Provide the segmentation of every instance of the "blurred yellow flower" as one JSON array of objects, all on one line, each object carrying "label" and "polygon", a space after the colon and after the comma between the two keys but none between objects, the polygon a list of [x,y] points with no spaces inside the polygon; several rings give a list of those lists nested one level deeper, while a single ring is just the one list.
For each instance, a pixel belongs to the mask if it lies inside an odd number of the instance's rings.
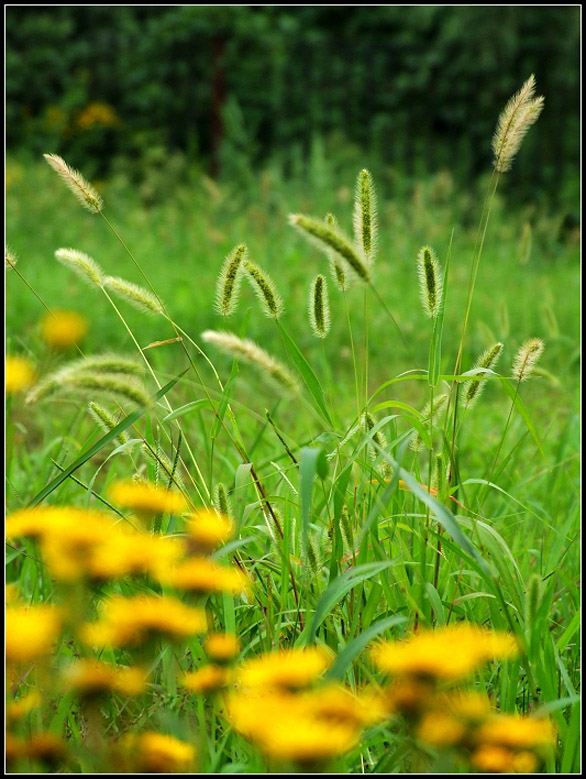
[{"label": "blurred yellow flower", "polygon": [[59,310],[55,310],[44,317],[41,322],[41,330],[43,338],[48,345],[57,350],[63,350],[80,343],[83,339],[87,332],[88,326],[87,318],[78,313],[73,311]]},{"label": "blurred yellow flower", "polygon": [[483,745],[471,756],[471,763],[473,767],[482,772],[487,773],[530,773],[536,770],[538,763],[536,756],[529,752],[524,752],[516,753],[508,749],[499,746],[489,745]]},{"label": "blurred yellow flower", "polygon": [[114,128],[119,126],[121,122],[115,110],[111,105],[101,102],[92,102],[82,109],[78,115],[75,124],[80,131],[87,131],[94,127]]},{"label": "blurred yellow flower", "polygon": [[6,720],[8,724],[15,722],[23,718],[32,710],[41,706],[42,700],[40,693],[34,690],[14,701],[11,701],[6,704]]},{"label": "blurred yellow flower", "polygon": [[225,686],[229,678],[230,670],[225,667],[214,665],[207,665],[185,675],[182,680],[182,685],[189,691],[196,694],[203,694],[215,691]]},{"label": "blurred yellow flower", "polygon": [[510,658],[518,654],[518,643],[514,637],[504,633],[492,632],[468,623],[460,623],[431,631],[427,630],[419,632],[408,640],[391,642],[382,642],[372,650],[373,661],[381,670],[391,675],[408,675],[440,680],[452,681],[466,677],[489,660]]},{"label": "blurred yellow flower", "polygon": [[82,639],[89,645],[119,647],[136,647],[154,640],[165,639],[171,641],[179,641],[193,635],[205,632],[207,625],[206,615],[203,610],[187,606],[172,597],[140,595],[130,598],[115,596],[105,603],[102,617],[98,622],[85,624],[81,630]]},{"label": "blurred yellow flower", "polygon": [[28,606],[10,606],[6,612],[6,661],[11,663],[32,661],[50,653],[61,629],[62,619],[60,611],[52,606],[46,605]]},{"label": "blurred yellow flower", "polygon": [[236,657],[240,651],[240,642],[237,636],[231,633],[216,633],[208,635],[204,643],[204,648],[207,655],[211,660],[220,663],[228,662]]},{"label": "blurred yellow flower", "polygon": [[31,362],[26,358],[18,356],[7,356],[5,364],[5,388],[7,394],[12,394],[20,392],[28,388],[34,383],[36,374]]},{"label": "blurred yellow flower", "polygon": [[212,509],[203,509],[192,514],[187,518],[188,522],[187,528],[189,549],[194,553],[206,553],[227,542],[232,536],[234,532],[234,524],[231,518]]},{"label": "blurred yellow flower", "polygon": [[315,680],[325,671],[332,661],[331,653],[320,647],[311,647],[307,648],[295,648],[266,653],[245,662],[239,669],[239,679],[242,687],[271,687],[285,689],[297,689],[305,687]]},{"label": "blurred yellow flower", "polygon": [[225,592],[236,595],[244,593],[251,583],[246,575],[234,567],[222,566],[207,558],[190,558],[159,574],[158,578],[162,583],[178,589],[200,594]]},{"label": "blurred yellow flower", "polygon": [[141,773],[187,773],[193,771],[196,754],[194,747],[173,737],[155,732],[149,731],[141,734],[127,734],[118,741],[118,748],[122,761],[122,767],[127,772],[135,771]]},{"label": "blurred yellow flower", "polygon": [[67,667],[63,673],[64,680],[66,687],[74,691],[79,695],[85,698],[89,698],[116,692],[126,696],[133,696],[138,695],[144,691],[146,686],[146,672],[140,668],[116,667],[95,659],[84,659],[76,662]]},{"label": "blurred yellow flower", "polygon": [[178,492],[169,490],[146,483],[138,483],[130,481],[120,481],[111,486],[108,493],[111,500],[122,507],[127,508],[140,514],[161,514],[166,512],[177,515],[187,510],[187,503],[184,497]]},{"label": "blurred yellow flower", "polygon": [[419,739],[435,747],[446,747],[455,745],[462,741],[467,731],[466,726],[454,716],[448,713],[437,711],[429,711],[424,714],[416,730],[416,734]]},{"label": "blurred yellow flower", "polygon": [[517,749],[532,749],[554,745],[556,737],[554,727],[548,718],[524,717],[516,715],[498,714],[486,721],[477,732],[477,738],[479,742]]}]

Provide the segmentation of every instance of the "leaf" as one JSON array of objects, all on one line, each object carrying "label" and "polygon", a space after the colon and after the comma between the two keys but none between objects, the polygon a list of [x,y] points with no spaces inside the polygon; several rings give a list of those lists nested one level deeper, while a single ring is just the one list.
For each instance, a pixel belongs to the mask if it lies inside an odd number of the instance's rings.
[{"label": "leaf", "polygon": [[499,377],[503,386],[511,398],[516,409],[524,421],[532,436],[548,468],[550,468],[550,466],[540,441],[534,424],[529,413],[518,392],[517,385],[513,385],[506,377]]},{"label": "leaf", "polygon": [[324,451],[320,448],[308,447],[303,447],[300,454],[299,472],[300,474],[300,496],[302,528],[303,547],[306,551],[309,532],[309,528],[311,511],[311,499],[313,487],[313,483],[316,473],[322,480],[327,473],[327,462]]},{"label": "leaf", "polygon": [[316,375],[308,362],[293,340],[288,334],[279,321],[277,319],[277,324],[282,335],[289,353],[295,363],[298,370],[313,399],[316,408],[333,428],[333,422],[327,409],[322,388]]},{"label": "leaf", "polygon": [[[105,435],[96,442],[93,446],[86,450],[70,465],[60,474],[41,490],[28,504],[29,507],[38,505],[74,472],[117,436],[140,418],[147,411],[146,407],[142,407],[133,412],[120,422]],[[166,395],[179,380],[190,369],[188,368],[180,374],[158,391],[154,397],[155,401],[160,399]]]},{"label": "leaf", "polygon": [[208,400],[204,398],[186,404],[178,408],[174,411],[166,415],[163,419],[164,422],[171,421],[197,410],[207,405],[208,406],[210,405]]}]

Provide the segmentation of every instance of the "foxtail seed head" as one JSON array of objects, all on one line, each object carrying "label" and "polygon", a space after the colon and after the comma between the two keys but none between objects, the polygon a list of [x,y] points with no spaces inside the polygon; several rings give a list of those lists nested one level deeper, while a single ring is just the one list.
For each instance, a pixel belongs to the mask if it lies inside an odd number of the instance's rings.
[{"label": "foxtail seed head", "polygon": [[514,361],[512,371],[513,377],[519,382],[526,381],[530,376],[544,349],[544,344],[541,339],[535,338],[527,341],[522,345],[517,354]]},{"label": "foxtail seed head", "polygon": [[226,259],[221,270],[217,285],[216,294],[216,302],[215,307],[218,313],[225,317],[230,315],[236,310],[242,274],[242,262],[247,258],[247,248],[245,244],[240,244],[233,249]]},{"label": "foxtail seed head", "polygon": [[78,199],[83,206],[92,213],[99,213],[103,210],[104,204],[101,197],[94,188],[79,172],[69,167],[62,158],[54,154],[43,154],[44,158],[63,180],[68,187]]},{"label": "foxtail seed head", "polygon": [[355,193],[354,218],[354,230],[356,242],[369,264],[373,264],[376,250],[377,232],[377,213],[375,192],[371,174],[368,170],[363,169],[358,176]]},{"label": "foxtail seed head", "polygon": [[[433,398],[433,409],[431,402],[428,402],[421,413],[425,421],[430,419],[433,425],[437,416],[444,408],[446,406],[448,399],[448,395],[444,393]],[[419,432],[418,432],[410,439],[410,448],[414,451],[421,451],[425,445]]]},{"label": "foxtail seed head", "polygon": [[[372,437],[373,443],[382,450],[387,450],[387,441],[383,432],[379,428]],[[370,412],[364,412],[362,419],[362,426],[367,433],[371,432],[376,423]],[[380,471],[385,478],[389,478],[392,474],[393,470],[389,463],[385,459],[380,466]],[[379,455],[378,449],[369,444],[370,453],[373,460]]]},{"label": "foxtail seed head", "polygon": [[[92,418],[106,434],[118,424],[109,411],[94,401],[90,401],[88,407],[89,414]],[[128,434],[124,431],[117,436],[117,439],[120,444],[124,444],[128,442],[129,438]]]},{"label": "foxtail seed head", "polygon": [[420,251],[417,258],[417,264],[420,283],[420,290],[421,298],[424,310],[428,316],[434,318],[437,314],[441,305],[442,291],[442,282],[438,260],[432,248],[428,246],[424,246]]},{"label": "foxtail seed head", "polygon": [[[502,352],[503,348],[503,343],[497,342],[486,350],[479,358],[474,366],[476,369],[489,370],[494,370]],[[469,409],[478,399],[486,384],[486,381],[478,381],[474,380],[466,383],[463,399],[464,408]]]},{"label": "foxtail seed head", "polygon": [[346,263],[353,272],[363,281],[367,284],[371,283],[370,271],[360,250],[355,249],[350,240],[337,229],[317,219],[300,214],[290,214],[289,219],[291,225],[295,227],[308,239],[328,255],[332,252],[340,260]]},{"label": "foxtail seed head", "polygon": [[263,310],[266,316],[278,319],[283,312],[283,302],[272,280],[265,271],[253,263],[247,260],[243,260],[242,264],[260,302]]},{"label": "foxtail seed head", "polygon": [[[344,292],[350,286],[348,277],[345,272],[343,263],[338,259],[336,253],[332,251],[327,252],[330,264],[330,272],[336,285],[340,292]],[[338,229],[337,221],[332,213],[328,213],[325,217],[325,223],[334,230]]]},{"label": "foxtail seed head", "polygon": [[224,516],[233,517],[233,510],[230,498],[224,484],[220,482],[215,487],[213,493],[213,503],[218,512]]},{"label": "foxtail seed head", "polygon": [[85,253],[69,248],[62,248],[55,251],[55,256],[58,261],[69,268],[89,284],[103,288],[104,280],[104,276],[103,272],[97,263]]},{"label": "foxtail seed head", "polygon": [[523,139],[531,125],[535,123],[543,108],[544,100],[542,96],[534,98],[535,84],[535,78],[533,73],[519,91],[509,100],[500,116],[492,142],[492,147],[494,154],[494,166],[497,172],[506,172],[511,168],[512,162],[521,145]]},{"label": "foxtail seed head", "polygon": [[309,314],[310,324],[315,336],[323,340],[327,335],[330,329],[330,314],[327,284],[324,276],[320,274],[315,279],[310,289],[309,308]]},{"label": "foxtail seed head", "polygon": [[7,270],[13,269],[17,263],[18,259],[15,253],[7,246],[5,246],[5,263]]},{"label": "foxtail seed head", "polygon": [[112,291],[121,298],[125,300],[134,307],[146,314],[163,314],[163,310],[161,304],[155,295],[141,287],[133,283],[118,277],[106,276],[104,279],[104,286]]},{"label": "foxtail seed head", "polygon": [[242,339],[235,335],[227,332],[207,330],[200,335],[206,343],[211,343],[221,350],[228,353],[249,363],[269,377],[282,388],[292,392],[298,392],[298,384],[287,368],[252,341],[248,339]]}]

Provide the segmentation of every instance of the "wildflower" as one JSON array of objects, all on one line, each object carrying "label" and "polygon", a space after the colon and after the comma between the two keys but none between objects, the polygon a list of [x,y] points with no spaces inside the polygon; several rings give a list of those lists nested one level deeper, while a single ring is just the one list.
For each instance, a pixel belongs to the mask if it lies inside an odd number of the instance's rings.
[{"label": "wildflower", "polygon": [[538,763],[536,756],[529,752],[516,753],[508,749],[499,746],[487,745],[483,745],[472,754],[471,763],[473,767],[482,772],[489,773],[530,773],[536,770]]},{"label": "wildflower", "polygon": [[234,568],[219,565],[208,558],[194,557],[178,564],[168,570],[160,572],[159,579],[162,583],[178,589],[200,594],[225,592],[236,595],[244,593],[248,587],[249,583],[248,577],[240,571]]},{"label": "wildflower", "polygon": [[137,668],[119,668],[94,659],[85,659],[72,664],[64,671],[65,685],[82,697],[86,699],[117,692],[125,696],[133,696],[138,695],[144,691],[146,684],[146,675],[143,669]]},{"label": "wildflower", "polygon": [[179,559],[183,552],[183,545],[179,538],[167,538],[149,533],[125,530],[118,530],[103,539],[103,543],[96,546],[87,562],[87,574],[93,580],[104,581],[123,576],[144,574],[156,577]]},{"label": "wildflower", "polygon": [[211,551],[229,540],[234,532],[234,523],[231,518],[214,510],[202,509],[188,516],[188,543],[190,550],[196,553],[205,553]]},{"label": "wildflower", "polygon": [[187,773],[192,771],[196,755],[194,747],[187,743],[170,736],[151,731],[140,734],[127,734],[118,741],[116,752],[116,763],[121,763],[126,772],[147,773]]},{"label": "wildflower", "polygon": [[187,509],[187,504],[185,499],[180,493],[155,486],[151,484],[126,481],[127,482],[117,482],[109,488],[109,496],[114,503],[141,514],[157,514],[168,513],[176,515],[180,514]]},{"label": "wildflower", "polygon": [[137,647],[153,640],[164,639],[171,641],[180,641],[192,635],[205,632],[207,625],[205,612],[185,605],[175,598],[143,595],[130,598],[115,596],[106,602],[101,620],[84,625],[81,631],[82,638],[88,645],[119,647]]},{"label": "wildflower", "polygon": [[245,687],[272,687],[280,689],[296,689],[305,687],[320,676],[324,672],[331,662],[331,656],[326,650],[320,647],[311,647],[307,648],[295,648],[266,653],[247,661],[241,666],[239,676],[241,684]]},{"label": "wildflower", "polygon": [[466,733],[466,729],[465,725],[453,716],[444,712],[436,711],[430,711],[425,713],[417,728],[416,732],[419,739],[435,747],[445,747],[452,746],[461,742]]},{"label": "wildflower", "polygon": [[51,347],[57,350],[62,350],[75,345],[83,339],[87,331],[88,327],[87,320],[81,315],[73,311],[57,310],[46,315],[41,322],[42,335],[46,343]]},{"label": "wildflower", "polygon": [[30,361],[24,357],[16,356],[7,356],[5,364],[5,389],[7,394],[12,394],[20,392],[28,388],[34,383],[35,377],[35,371]]},{"label": "wildflower", "polygon": [[514,656],[519,651],[516,640],[507,634],[490,632],[472,624],[460,623],[431,631],[423,631],[405,641],[380,643],[373,651],[373,660],[380,669],[394,676],[412,676],[430,679],[451,681],[465,677],[489,660]]},{"label": "wildflower", "polygon": [[35,690],[23,696],[19,700],[11,701],[6,705],[6,717],[7,723],[13,723],[22,719],[35,708],[39,708],[42,704],[42,698],[38,691]]},{"label": "wildflower", "polygon": [[213,633],[208,636],[204,643],[204,648],[208,657],[215,662],[220,663],[225,663],[230,661],[236,657],[240,651],[240,642],[237,636],[232,633]]},{"label": "wildflower", "polygon": [[55,607],[47,605],[39,605],[30,607],[12,606],[6,610],[6,659],[8,663],[27,662],[33,661],[51,653],[53,645],[58,637],[61,628],[62,620],[61,613]]},{"label": "wildflower", "polygon": [[40,732],[33,735],[23,746],[23,754],[31,760],[40,762],[50,768],[54,769],[66,759],[66,752],[65,745],[61,739],[53,733],[47,732]]},{"label": "wildflower", "polygon": [[487,720],[479,729],[477,733],[478,742],[520,750],[528,750],[547,746],[555,743],[555,731],[551,722],[547,718],[525,717],[514,715],[498,715]]},{"label": "wildflower", "polygon": [[225,686],[229,677],[229,671],[227,668],[215,665],[206,665],[201,668],[184,676],[182,680],[182,685],[190,692],[196,694],[204,694],[216,691]]}]

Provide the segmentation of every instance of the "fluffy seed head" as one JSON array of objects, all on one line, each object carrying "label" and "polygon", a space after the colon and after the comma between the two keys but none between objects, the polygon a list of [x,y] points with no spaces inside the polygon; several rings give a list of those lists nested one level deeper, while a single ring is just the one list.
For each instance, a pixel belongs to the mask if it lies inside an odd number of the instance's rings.
[{"label": "fluffy seed head", "polygon": [[103,200],[91,184],[90,185],[79,172],[69,167],[62,158],[54,154],[43,154],[44,158],[63,180],[68,187],[78,199],[84,207],[93,213],[98,213],[102,211],[104,206]]},{"label": "fluffy seed head", "polygon": [[162,314],[163,310],[161,304],[155,295],[141,287],[135,284],[118,277],[106,276],[104,279],[104,286],[111,290],[136,308],[144,313],[151,314]]},{"label": "fluffy seed head", "polygon": [[230,498],[226,488],[224,484],[220,482],[215,487],[213,493],[213,500],[215,508],[222,514],[231,517],[233,516],[233,510]]},{"label": "fluffy seed head", "polygon": [[261,306],[266,316],[278,319],[283,312],[283,302],[272,280],[266,272],[258,266],[248,260],[244,260],[242,264],[249,280],[261,304]]},{"label": "fluffy seed head", "polygon": [[7,270],[13,269],[18,261],[16,254],[7,246],[5,246],[5,265]]},{"label": "fluffy seed head", "polygon": [[292,214],[289,218],[291,225],[295,227],[307,238],[328,255],[332,252],[337,259],[342,261],[362,280],[366,283],[371,283],[370,272],[366,261],[360,250],[355,249],[351,241],[338,230],[320,220],[300,214]]},{"label": "fluffy seed head", "polygon": [[216,302],[215,306],[218,313],[225,317],[231,314],[236,310],[242,273],[242,262],[247,258],[247,247],[243,243],[234,248],[230,254],[226,258],[218,279],[216,294]]},{"label": "fluffy seed head", "polygon": [[95,286],[102,287],[104,283],[104,275],[101,269],[95,261],[85,253],[69,248],[62,248],[55,251],[55,256],[58,261],[72,270],[79,276],[88,283]]},{"label": "fluffy seed head", "polygon": [[[92,418],[105,433],[107,433],[117,425],[117,422],[107,409],[92,400],[88,406],[89,413]],[[129,439],[128,434],[124,431],[117,436],[118,443],[125,444]]]},{"label": "fluffy seed head", "polygon": [[[503,343],[497,342],[486,350],[479,358],[474,367],[483,371],[494,369],[499,359],[503,349]],[[486,381],[468,381],[464,392],[463,403],[465,408],[470,408],[478,399],[486,384]]]},{"label": "fluffy seed head", "polygon": [[519,350],[515,358],[512,371],[513,376],[519,383],[528,379],[532,372],[544,349],[544,344],[541,339],[535,338],[525,342]]},{"label": "fluffy seed head", "polygon": [[[346,274],[343,263],[338,258],[337,254],[331,250],[327,252],[330,264],[330,270],[333,280],[340,292],[344,292],[350,286],[349,279]],[[334,230],[338,230],[338,224],[336,219],[333,214],[329,213],[325,217],[325,223]]]},{"label": "fluffy seed head", "polygon": [[325,278],[320,274],[316,278],[312,284],[310,291],[309,306],[309,314],[310,324],[315,336],[322,339],[326,337],[330,329],[330,314],[327,284]]},{"label": "fluffy seed head", "polygon": [[298,388],[297,382],[286,367],[249,339],[242,339],[235,335],[227,332],[207,330],[200,335],[206,343],[211,343],[221,350],[250,363],[281,387],[290,391],[297,392]]},{"label": "fluffy seed head", "polygon": [[373,264],[376,249],[377,231],[377,219],[376,198],[371,173],[364,168],[358,176],[355,194],[354,217],[354,230],[356,242],[362,251],[368,263]]},{"label": "fluffy seed head", "polygon": [[512,162],[521,145],[523,139],[531,125],[535,123],[543,108],[544,100],[542,96],[534,98],[535,84],[535,78],[533,73],[519,91],[509,101],[500,115],[492,142],[495,169],[499,172],[506,172],[511,168]]},{"label": "fluffy seed head", "polygon": [[417,258],[417,262],[420,285],[420,290],[421,298],[424,310],[429,317],[435,317],[438,313],[442,297],[442,282],[439,265],[436,255],[432,248],[428,246],[424,246],[420,251]]},{"label": "fluffy seed head", "polygon": [[[387,450],[387,441],[383,432],[379,428],[372,437],[372,440],[376,446],[383,450]],[[369,412],[365,412],[362,417],[362,427],[368,434],[375,427],[376,421]],[[380,467],[381,473],[385,478],[389,478],[392,474],[392,469],[390,465],[387,461],[383,461]],[[372,459],[375,459],[379,454],[378,449],[372,446],[369,446],[370,452]]]}]

